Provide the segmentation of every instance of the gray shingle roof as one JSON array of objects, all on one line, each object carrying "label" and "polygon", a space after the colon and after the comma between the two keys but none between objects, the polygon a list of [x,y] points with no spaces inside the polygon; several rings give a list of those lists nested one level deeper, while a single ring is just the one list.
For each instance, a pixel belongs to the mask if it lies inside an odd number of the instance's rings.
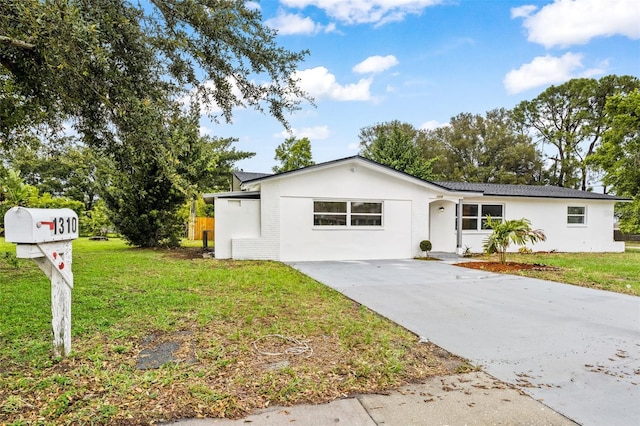
[{"label": "gray shingle roof", "polygon": [[269,173],[243,172],[245,171],[234,171],[233,174],[237,177],[240,182],[244,182],[255,179],[259,179],[264,177],[271,176],[271,174]]},{"label": "gray shingle roof", "polygon": [[[616,196],[553,186],[514,185],[508,184],[476,183],[443,181],[423,181],[451,191],[483,193],[486,196],[523,197],[579,199],[610,200],[629,201],[631,199]],[[398,171],[369,159],[357,155],[340,159],[325,162],[300,169],[276,174],[264,173],[257,173],[238,171],[234,172],[237,178],[243,183],[273,176],[279,176],[296,173],[301,170],[306,170],[354,159],[356,158],[392,170],[397,173],[411,176],[406,173]]]},{"label": "gray shingle roof", "polygon": [[440,181],[434,181],[433,183],[446,189],[457,191],[482,192],[486,196],[528,197],[555,198],[588,199],[615,200],[628,200],[627,198],[610,195],[553,186],[514,185],[506,184],[476,183]]}]

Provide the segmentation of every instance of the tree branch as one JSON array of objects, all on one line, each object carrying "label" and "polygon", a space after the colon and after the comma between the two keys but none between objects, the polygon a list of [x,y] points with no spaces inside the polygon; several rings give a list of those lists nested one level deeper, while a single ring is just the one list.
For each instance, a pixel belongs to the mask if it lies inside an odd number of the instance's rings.
[{"label": "tree branch", "polygon": [[34,44],[28,43],[24,41],[8,37],[0,35],[0,43],[11,46],[26,50],[34,50],[36,46]]}]

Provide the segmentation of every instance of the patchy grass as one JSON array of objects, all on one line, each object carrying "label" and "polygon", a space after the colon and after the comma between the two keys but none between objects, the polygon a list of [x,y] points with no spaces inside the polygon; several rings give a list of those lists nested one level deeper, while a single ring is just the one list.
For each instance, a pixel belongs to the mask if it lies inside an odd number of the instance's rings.
[{"label": "patchy grass", "polygon": [[[274,262],[204,260],[198,247],[175,250],[145,250],[126,247],[120,240],[96,241],[81,239],[74,242],[73,263],[75,286],[73,292],[72,355],[64,359],[51,359],[50,310],[50,288],[48,280],[31,260],[18,260],[19,268],[0,258],[0,424],[144,424],[185,417],[237,417],[270,404],[291,404],[328,401],[352,393],[379,391],[433,375],[449,373],[470,368],[463,361],[430,344],[419,344],[416,336],[285,265]],[[173,361],[154,369],[141,370],[136,367],[141,352],[162,344],[174,344]],[[271,336],[275,334],[296,339],[311,349],[300,354],[264,355],[283,352],[292,345],[291,341]],[[0,255],[16,249],[0,240]]]},{"label": "patchy grass", "polygon": [[[521,254],[511,253],[507,255],[507,261],[513,262],[544,265],[559,268],[559,270],[522,270],[515,272],[521,275],[593,288],[640,296],[640,251],[628,250],[623,253],[543,253]],[[494,261],[498,261],[496,256],[483,256],[479,258]]]}]

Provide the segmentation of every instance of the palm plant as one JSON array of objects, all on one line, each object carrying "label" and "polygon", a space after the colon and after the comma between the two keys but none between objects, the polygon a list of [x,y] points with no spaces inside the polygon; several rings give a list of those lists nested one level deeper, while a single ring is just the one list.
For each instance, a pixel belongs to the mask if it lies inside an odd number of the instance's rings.
[{"label": "palm plant", "polygon": [[546,236],[542,230],[535,230],[531,229],[531,223],[528,219],[510,220],[502,222],[501,220],[494,220],[488,215],[485,227],[493,230],[492,234],[483,242],[484,251],[490,254],[498,252],[500,257],[500,261],[502,264],[506,263],[506,251],[511,243],[521,246],[529,242],[533,243],[546,240]]}]

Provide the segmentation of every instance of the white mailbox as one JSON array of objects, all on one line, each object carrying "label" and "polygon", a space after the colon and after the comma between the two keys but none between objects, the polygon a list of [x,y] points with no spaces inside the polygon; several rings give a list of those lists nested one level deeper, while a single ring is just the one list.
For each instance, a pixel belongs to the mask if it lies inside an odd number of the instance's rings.
[{"label": "white mailbox", "polygon": [[72,268],[72,245],[71,241],[78,238],[78,217],[74,211],[66,208],[60,209],[42,209],[18,207],[13,207],[4,215],[5,241],[17,244],[15,257],[33,259],[51,281],[53,353],[56,357],[69,355],[71,348],[71,291],[74,287]]},{"label": "white mailbox", "polygon": [[35,208],[13,207],[5,215],[4,222],[6,242],[10,242],[22,244],[37,244],[47,242],[70,240],[77,239],[79,227],[78,218],[77,214],[72,210],[67,208],[59,209],[41,209]]}]

